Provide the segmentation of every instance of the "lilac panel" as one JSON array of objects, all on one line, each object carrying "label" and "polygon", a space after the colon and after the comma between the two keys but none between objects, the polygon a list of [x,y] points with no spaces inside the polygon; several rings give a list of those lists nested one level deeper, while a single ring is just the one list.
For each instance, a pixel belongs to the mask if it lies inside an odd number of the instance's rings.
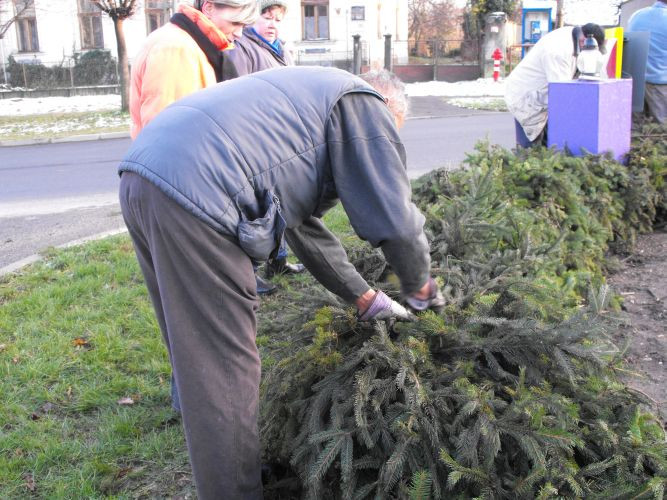
[{"label": "lilac panel", "polygon": [[561,149],[566,147],[576,155],[583,155],[583,150],[593,153],[612,152],[615,158],[620,160],[628,152],[630,144],[630,134],[632,95],[632,83],[630,79],[595,81],[576,80],[549,84],[548,141],[548,145]]},{"label": "lilac panel", "polygon": [[620,160],[630,150],[631,132],[632,92],[632,80],[628,79],[604,81],[600,87],[600,125],[598,147],[598,152],[611,151],[616,159]]},{"label": "lilac panel", "polygon": [[598,152],[599,82],[574,80],[566,82],[549,83],[548,132],[548,145],[561,149],[567,148],[575,155],[582,155],[584,151]]}]

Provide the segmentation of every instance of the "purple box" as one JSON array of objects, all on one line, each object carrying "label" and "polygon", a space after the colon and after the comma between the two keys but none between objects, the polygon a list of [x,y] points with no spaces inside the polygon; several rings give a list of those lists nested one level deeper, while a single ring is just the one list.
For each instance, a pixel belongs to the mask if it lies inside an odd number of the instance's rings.
[{"label": "purple box", "polygon": [[550,83],[548,102],[548,146],[554,146],[558,149],[568,148],[574,155],[581,156],[585,151],[596,154],[611,151],[615,159],[621,161],[630,148],[631,131],[632,79],[611,79],[602,81],[576,80]]}]

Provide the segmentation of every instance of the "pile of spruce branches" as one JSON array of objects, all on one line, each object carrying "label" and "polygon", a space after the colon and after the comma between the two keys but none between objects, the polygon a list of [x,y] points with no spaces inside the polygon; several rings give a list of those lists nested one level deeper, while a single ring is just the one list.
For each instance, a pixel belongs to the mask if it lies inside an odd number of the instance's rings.
[{"label": "pile of spruce branches", "polygon": [[[431,244],[432,272],[448,300],[442,313],[425,312],[416,322],[393,325],[358,323],[352,309],[329,298],[324,306],[313,311],[307,324],[290,324],[292,344],[266,372],[262,388],[262,433],[266,460],[279,472],[265,491],[267,498],[662,498],[667,480],[667,448],[663,426],[639,395],[621,383],[617,375],[623,369],[621,349],[613,343],[613,332],[620,327],[613,314],[615,298],[604,281],[605,260],[611,248],[629,250],[639,232],[649,231],[656,220],[664,220],[667,151],[649,138],[637,137],[626,167],[605,156],[572,157],[546,149],[513,152],[481,143],[467,159],[467,168],[453,173],[438,170],[419,180],[413,198],[427,217],[426,230]],[[374,285],[396,294],[395,278],[377,250],[353,248],[357,265]]]}]

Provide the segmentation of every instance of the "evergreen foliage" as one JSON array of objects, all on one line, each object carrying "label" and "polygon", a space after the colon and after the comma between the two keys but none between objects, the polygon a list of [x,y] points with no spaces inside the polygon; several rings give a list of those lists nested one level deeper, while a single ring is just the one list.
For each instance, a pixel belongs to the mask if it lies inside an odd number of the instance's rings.
[{"label": "evergreen foliage", "polygon": [[[294,472],[266,490],[268,499],[289,484],[307,498],[662,498],[667,479],[667,448],[663,426],[646,408],[641,396],[625,387],[616,376],[622,352],[610,341],[610,332],[619,327],[612,314],[615,298],[604,281],[604,263],[609,244],[632,243],[638,232],[648,230],[664,205],[665,154],[641,143],[630,155],[628,168],[602,156],[575,158],[542,149],[513,153],[481,143],[467,161],[468,168],[455,173],[435,172],[422,179],[414,189],[415,201],[427,216],[426,230],[431,243],[432,271],[449,302],[441,314],[423,313],[417,322],[400,324],[390,331],[384,324],[359,323],[350,308],[332,299],[295,333],[292,349],[268,369],[263,384],[262,432],[267,460]],[[355,244],[355,262],[376,262],[365,274],[381,288],[395,292],[395,284],[375,250],[367,250],[367,261]]]}]

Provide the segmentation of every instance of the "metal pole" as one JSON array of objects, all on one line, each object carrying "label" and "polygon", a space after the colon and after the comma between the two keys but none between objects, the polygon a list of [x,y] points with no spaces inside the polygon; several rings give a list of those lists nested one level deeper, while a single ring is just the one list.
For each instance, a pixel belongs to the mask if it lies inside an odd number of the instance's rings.
[{"label": "metal pole", "polygon": [[437,40],[435,40],[431,43],[433,43],[433,51],[434,55],[433,66],[433,80],[436,81],[438,80],[437,76],[438,72],[438,44]]},{"label": "metal pole", "polygon": [[384,68],[388,71],[392,71],[392,46],[391,42],[392,34],[384,34],[385,41],[385,45],[384,50],[385,48],[384,59]]},{"label": "metal pole", "polygon": [[353,37],[353,74],[358,75],[361,73],[361,50],[360,35],[356,33]]}]

